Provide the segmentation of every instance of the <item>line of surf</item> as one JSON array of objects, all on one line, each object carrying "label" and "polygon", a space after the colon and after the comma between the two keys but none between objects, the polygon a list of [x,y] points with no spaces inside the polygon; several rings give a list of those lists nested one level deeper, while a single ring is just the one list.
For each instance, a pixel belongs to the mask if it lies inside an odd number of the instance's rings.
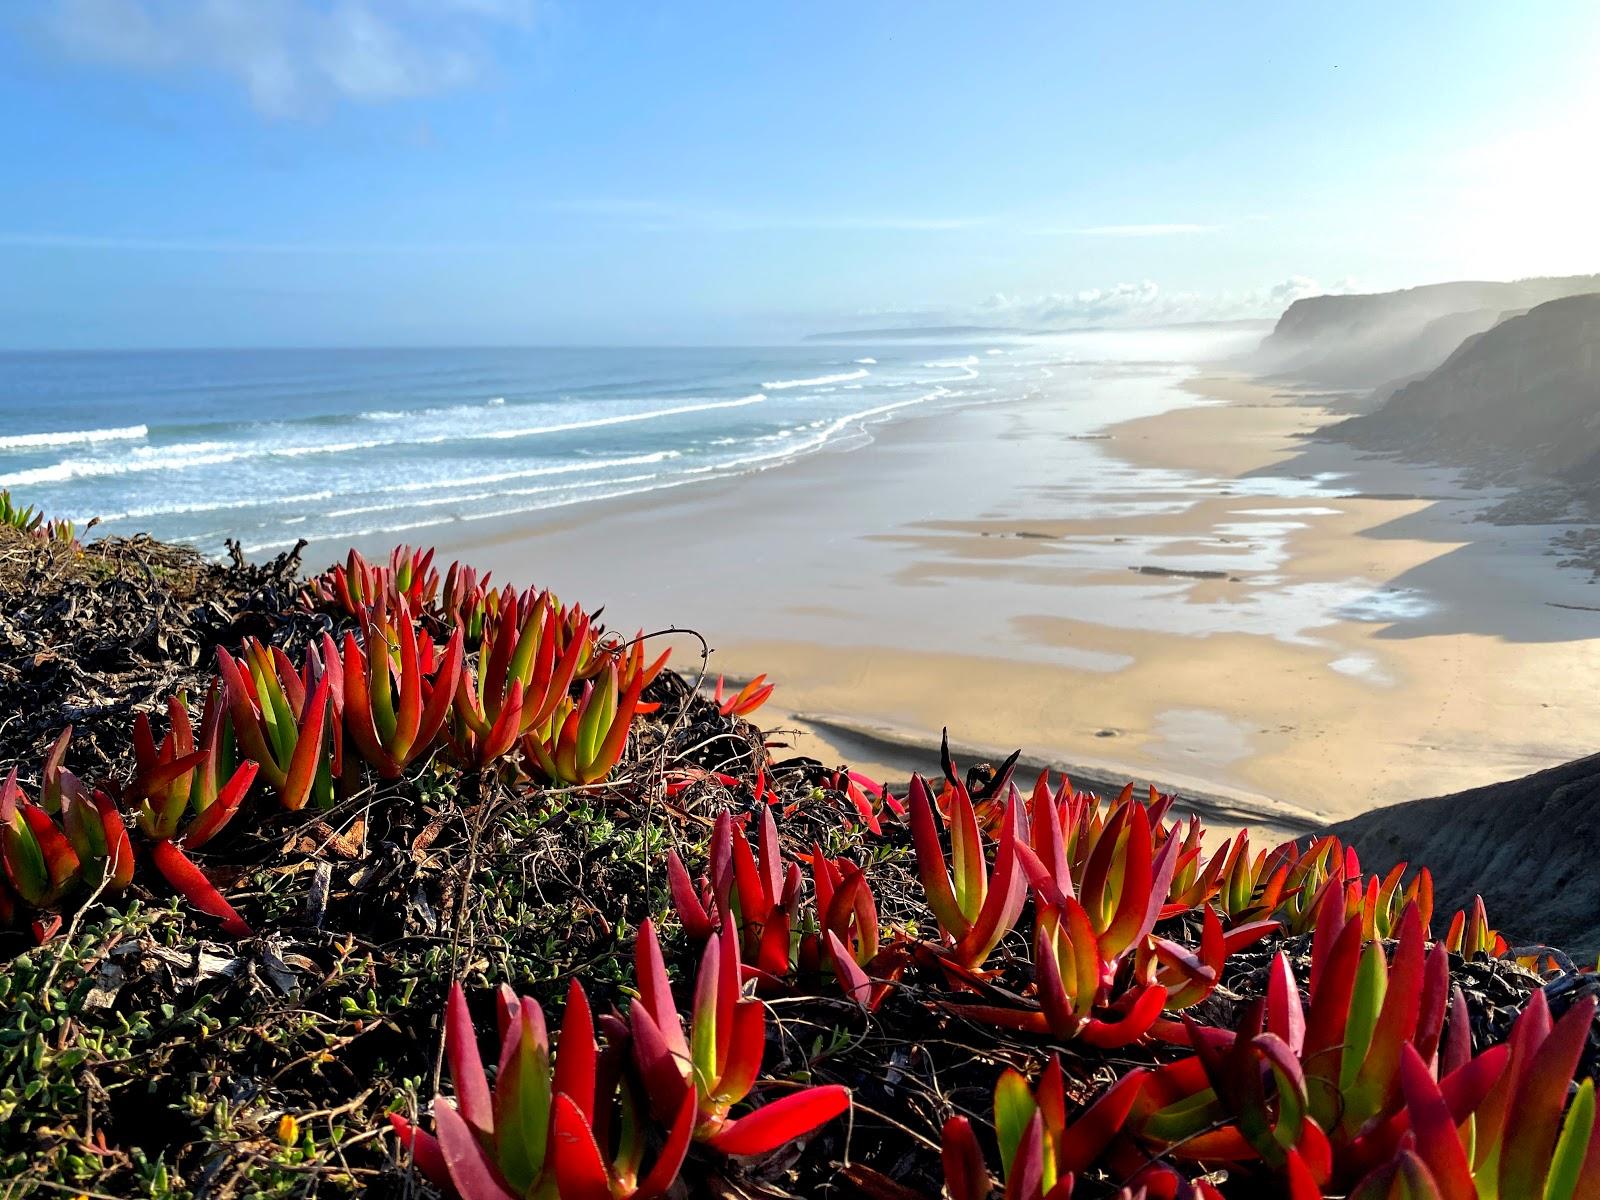
[{"label": "line of surf", "polygon": [[0,451],[15,450],[28,450],[64,446],[144,439],[148,434],[148,427],[143,424],[130,426],[96,429],[6,435],[0,437]]},{"label": "line of surf", "polygon": [[404,436],[288,446],[248,446],[211,453],[197,452],[210,444],[201,443],[176,446],[170,454],[155,453],[132,459],[67,459],[51,465],[0,476],[0,486],[27,486],[78,479],[222,465],[251,460],[345,454],[390,447],[515,440],[621,425],[704,412],[737,408],[765,402],[765,394],[758,393],[733,399],[675,406],[638,413],[624,413],[552,424],[483,431],[469,430],[423,436]]},{"label": "line of surf", "polygon": [[848,382],[866,377],[871,373],[863,368],[851,372],[800,379],[763,382],[761,386],[768,391],[778,391],[804,387],[820,386]]}]

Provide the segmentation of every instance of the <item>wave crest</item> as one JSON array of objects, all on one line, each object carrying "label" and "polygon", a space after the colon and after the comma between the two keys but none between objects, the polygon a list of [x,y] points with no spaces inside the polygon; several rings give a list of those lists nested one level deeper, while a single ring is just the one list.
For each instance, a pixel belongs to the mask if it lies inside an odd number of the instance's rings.
[{"label": "wave crest", "polygon": [[19,450],[126,440],[140,440],[148,436],[148,427],[143,424],[101,429],[36,433],[0,436],[0,450]]},{"label": "wave crest", "polygon": [[788,390],[793,388],[815,386],[847,382],[866,377],[871,373],[864,368],[851,372],[803,379],[766,382],[762,383],[763,388],[770,391]]}]

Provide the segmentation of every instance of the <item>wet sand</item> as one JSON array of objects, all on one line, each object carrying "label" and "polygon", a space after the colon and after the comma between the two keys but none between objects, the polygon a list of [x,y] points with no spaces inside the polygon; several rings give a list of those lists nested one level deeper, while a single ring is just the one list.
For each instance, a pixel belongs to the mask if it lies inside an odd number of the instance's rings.
[{"label": "wet sand", "polygon": [[[1065,767],[1102,786],[1127,777],[1204,796],[1215,818],[1296,829],[1386,803],[1510,778],[1590,752],[1600,701],[1590,685],[1600,659],[1599,589],[1547,553],[1552,527],[1496,527],[1473,520],[1496,496],[1462,489],[1448,472],[1372,459],[1304,435],[1331,418],[1274,386],[1173,368],[1109,367],[1080,371],[1028,398],[878,426],[861,449],[829,451],[756,475],[561,511],[538,523],[460,525],[439,547],[521,583],[537,582],[589,604],[603,602],[616,626],[697,628],[712,642],[711,670],[742,678],[764,671],[780,685],[763,720],[797,730],[795,750],[893,775],[935,768],[939,728],[948,724],[963,761],[1023,748],[1029,764]],[[678,634],[680,669],[698,665],[698,642]],[[1109,426],[1092,413],[1142,414]]]}]

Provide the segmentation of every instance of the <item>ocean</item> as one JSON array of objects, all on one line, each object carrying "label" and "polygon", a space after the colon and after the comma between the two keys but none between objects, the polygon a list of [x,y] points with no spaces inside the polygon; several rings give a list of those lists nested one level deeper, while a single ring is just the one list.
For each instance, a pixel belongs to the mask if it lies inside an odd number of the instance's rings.
[{"label": "ocean", "polygon": [[863,442],[873,424],[918,412],[1023,397],[1074,364],[1130,356],[1121,341],[1078,337],[977,344],[836,344],[767,348],[569,348],[177,351],[0,353],[0,488],[56,517],[99,521],[98,533],[146,532],[218,555],[230,536],[258,556],[294,543],[390,532],[426,542],[433,527],[670,488],[780,465],[797,456]]}]

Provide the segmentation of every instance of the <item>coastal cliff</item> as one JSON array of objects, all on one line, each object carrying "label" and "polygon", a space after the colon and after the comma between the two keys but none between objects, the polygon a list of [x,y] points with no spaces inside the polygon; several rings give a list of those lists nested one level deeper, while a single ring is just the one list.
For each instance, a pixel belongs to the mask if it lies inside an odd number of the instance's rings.
[{"label": "coastal cliff", "polygon": [[1491,328],[1507,316],[1564,296],[1600,291],[1600,276],[1589,275],[1500,282],[1477,281],[1453,282],[1375,294],[1314,296],[1293,302],[1252,357],[1250,366],[1260,373],[1286,377],[1321,387],[1358,390],[1379,389],[1376,401],[1381,403],[1395,383],[1435,369],[1466,339]]},{"label": "coastal cliff", "polygon": [[1561,480],[1587,490],[1600,476],[1600,293],[1551,300],[1466,340],[1435,371],[1398,389],[1378,410],[1333,426],[1327,433],[1351,444]]},{"label": "coastal cliff", "polygon": [[1434,876],[1436,908],[1443,912],[1469,906],[1479,894],[1490,910],[1501,913],[1512,941],[1544,940],[1563,946],[1573,957],[1589,962],[1600,949],[1600,875],[1592,869],[1600,843],[1600,831],[1589,818],[1600,798],[1600,754],[1512,780],[1453,794],[1382,807],[1326,829],[1357,850],[1365,869],[1383,874],[1400,862],[1428,865]]}]

